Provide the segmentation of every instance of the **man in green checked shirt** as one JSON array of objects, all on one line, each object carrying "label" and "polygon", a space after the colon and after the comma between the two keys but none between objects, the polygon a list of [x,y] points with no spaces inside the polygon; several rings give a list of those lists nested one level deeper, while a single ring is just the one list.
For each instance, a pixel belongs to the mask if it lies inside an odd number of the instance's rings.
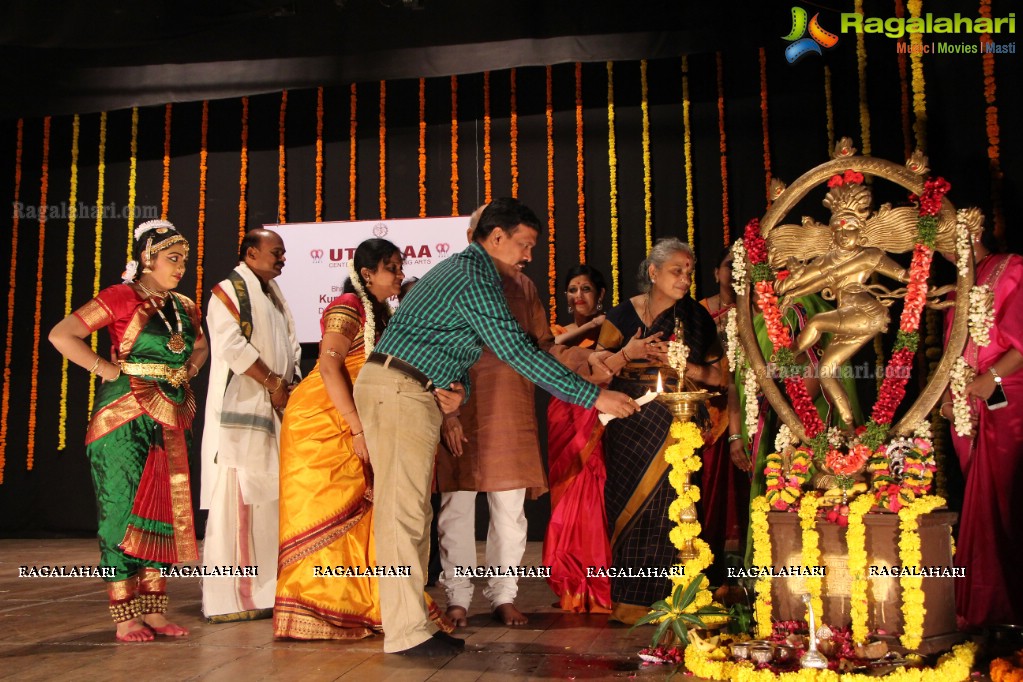
[{"label": "man in green checked shirt", "polygon": [[541,227],[534,212],[513,198],[496,199],[483,211],[469,247],[432,268],[404,300],[355,382],[354,397],[363,423],[374,476],[374,532],[378,566],[410,566],[411,577],[380,579],[379,588],[385,652],[413,655],[454,655],[465,643],[438,630],[429,618],[423,592],[429,552],[430,484],[443,415],[456,412],[468,393],[468,369],[477,361],[484,345],[517,371],[558,398],[624,418],[640,408],[628,395],[595,387],[537,348],[514,318],[504,297],[500,274],[521,271],[529,261]]}]

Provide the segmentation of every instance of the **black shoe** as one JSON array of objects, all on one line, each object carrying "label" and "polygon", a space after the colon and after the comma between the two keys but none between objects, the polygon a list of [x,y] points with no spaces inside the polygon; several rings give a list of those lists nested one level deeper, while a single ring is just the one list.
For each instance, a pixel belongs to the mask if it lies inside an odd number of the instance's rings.
[{"label": "black shoe", "polygon": [[459,649],[465,649],[465,640],[460,638],[455,637],[443,631],[439,630],[431,636],[435,639],[439,641],[445,642]]},{"label": "black shoe", "polygon": [[413,647],[395,653],[408,656],[454,656],[460,653],[461,649],[439,638],[431,637],[431,638]]}]

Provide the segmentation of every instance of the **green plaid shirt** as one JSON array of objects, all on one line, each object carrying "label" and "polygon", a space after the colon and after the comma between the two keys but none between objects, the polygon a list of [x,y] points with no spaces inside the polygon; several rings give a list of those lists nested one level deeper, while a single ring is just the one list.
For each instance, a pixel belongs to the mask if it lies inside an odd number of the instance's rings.
[{"label": "green plaid shirt", "polygon": [[474,242],[463,251],[434,266],[416,285],[402,302],[374,350],[397,357],[421,371],[439,387],[446,388],[453,382],[461,382],[469,390],[468,369],[479,359],[483,345],[489,347],[502,360],[528,379],[562,400],[590,408],[598,397],[599,389],[579,377],[537,346],[513,317],[504,295],[498,270],[483,247]]}]

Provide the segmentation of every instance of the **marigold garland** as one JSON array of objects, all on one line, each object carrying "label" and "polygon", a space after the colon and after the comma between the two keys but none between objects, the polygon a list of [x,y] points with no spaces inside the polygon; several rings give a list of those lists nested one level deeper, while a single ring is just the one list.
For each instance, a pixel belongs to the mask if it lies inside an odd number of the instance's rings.
[{"label": "marigold garland", "polygon": [[516,68],[510,69],[510,111],[509,115],[510,135],[510,163],[511,195],[514,199],[518,197],[519,182],[518,151],[518,124],[517,101]]},{"label": "marigold garland", "polygon": [[[765,496],[759,496],[751,501],[750,517],[751,525],[751,535],[753,542],[753,566],[773,566],[772,550],[768,520],[769,505]],[[773,630],[772,613],[771,576],[762,574],[758,578],[755,585],[756,598],[754,604],[753,614],[756,624],[756,637],[763,639],[769,637]]]},{"label": "marigold garland", "polygon": [[[900,526],[899,555],[902,567],[920,567],[922,559],[918,517],[946,505],[946,500],[936,496],[926,496],[917,499],[899,511]],[[922,641],[924,617],[926,612],[922,587],[923,576],[902,574],[899,579],[902,590],[902,603],[903,633],[900,638],[900,642],[906,649],[913,650],[917,649]]]},{"label": "marigold garland", "polygon": [[323,165],[324,161],[323,154],[324,100],[324,87],[317,87],[316,132],[315,159],[315,222],[322,222],[323,214]]},{"label": "marigold garland", "polygon": [[[99,292],[101,279],[101,262],[103,227],[103,206],[105,191],[105,160],[107,121],[106,112],[101,112],[99,124],[99,140],[97,170],[98,181],[96,207],[97,215],[95,230],[94,265],[94,272],[92,293],[93,297]],[[89,375],[87,408],[90,418],[94,407],[96,379],[94,375]],[[135,185],[134,180],[134,165],[129,176],[129,203],[133,202]],[[95,353],[98,348],[98,334],[94,331],[90,336],[90,347]],[[134,210],[129,213],[129,223],[133,222]],[[137,116],[133,111],[133,122],[137,122]]]},{"label": "marigold garland", "polygon": [[[913,150],[913,136],[910,115],[909,92],[909,84],[907,80],[907,70],[906,55],[901,52],[897,52],[897,59],[900,88],[900,116],[904,145],[904,158],[910,158]],[[895,14],[897,18],[903,19],[905,15],[905,8],[902,0],[895,0]]]},{"label": "marigold garland", "polygon": [[44,278],[45,231],[48,209],[47,205],[48,195],[49,173],[48,169],[50,146],[51,116],[46,116],[43,120],[43,145],[40,187],[39,231],[37,259],[37,280],[33,326],[33,338],[27,443],[26,468],[30,472],[34,467],[35,434],[37,418],[39,351],[42,308],[42,290]]},{"label": "marigold garland", "polygon": [[[871,142],[870,119],[867,96],[867,57],[865,49],[865,37],[863,32],[856,32],[857,71],[858,75],[859,117],[861,138],[860,140],[861,152],[865,157],[871,155]],[[863,0],[854,0],[854,12],[859,13],[863,17]]]},{"label": "marigold garland", "polygon": [[725,124],[725,103],[723,77],[723,63],[721,51],[715,53],[717,100],[721,188],[722,214],[722,224],[726,230],[730,227],[728,188],[727,153],[727,146]]},{"label": "marigold garland", "polygon": [[169,208],[170,184],[171,144],[172,112],[172,104],[168,102],[165,106],[163,172],[161,214],[161,218],[165,220],[167,219]]},{"label": "marigold garland", "polygon": [[489,204],[492,200],[492,162],[491,129],[492,123],[490,105],[490,71],[484,71],[484,143],[483,141],[484,153],[483,169],[484,175],[484,202]]},{"label": "marigold garland", "polygon": [[[825,63],[824,68],[825,102],[826,120],[826,125],[828,141],[828,152],[830,155],[835,146],[834,117],[832,94],[832,80],[830,67]],[[907,153],[906,158],[910,157]]]},{"label": "marigold garland", "polygon": [[[20,220],[19,212],[12,211],[11,252],[9,270],[7,304],[7,322],[5,334],[5,342],[2,397],[0,401],[0,484],[3,484],[6,459],[6,440],[8,425],[7,417],[9,412],[10,386],[14,320],[17,254]],[[24,120],[19,118],[17,123],[16,138],[15,173],[13,200],[16,205],[19,201],[22,176],[22,166],[24,131]]]},{"label": "marigold garland", "polygon": [[763,156],[765,176],[765,193],[768,207],[770,207],[772,200],[771,182],[772,178],[770,149],[769,126],[768,94],[767,83],[767,61],[765,48],[761,47],[759,51],[760,83],[760,103],[763,141]]},{"label": "marigold garland", "polygon": [[419,211],[419,217],[423,218],[427,215],[426,192],[426,132],[427,128],[425,116],[426,108],[425,85],[425,78],[419,78],[419,125],[418,168],[419,172],[418,181]]},{"label": "marigold garland", "polygon": [[206,201],[208,166],[209,100],[204,100],[202,106],[201,133],[199,163],[199,196],[196,243],[195,248],[196,292],[195,301],[201,304],[203,292],[204,270],[204,250],[206,211]]},{"label": "marigold garland", "polygon": [[450,182],[451,188],[452,216],[459,216],[459,201],[458,197],[459,187],[458,160],[458,118],[457,95],[458,87],[457,76],[452,75],[450,80],[451,98],[451,175]]},{"label": "marigold garland", "polygon": [[[127,209],[128,213],[127,242],[126,250],[127,260],[133,260],[135,211],[137,184],[137,159],[139,114],[138,107],[133,107],[131,117],[130,159],[129,164],[128,199]],[[96,208],[100,210],[99,215],[102,215],[102,205],[98,203]],[[105,118],[101,123],[105,129]]]},{"label": "marigold garland", "polygon": [[850,612],[852,636],[854,642],[865,643],[868,633],[868,575],[865,526],[863,521],[864,517],[874,506],[874,501],[871,495],[861,494],[850,503],[846,536],[848,559],[848,570],[851,578],[850,597]]},{"label": "marigold garland", "polygon": [[357,192],[357,93],[356,83],[351,83],[350,88],[349,146],[349,220],[356,220]]},{"label": "marigold garland", "polygon": [[579,253],[579,262],[583,265],[586,261],[586,242],[585,183],[584,133],[582,86],[582,62],[575,62],[575,112],[576,134],[576,161],[577,193]]},{"label": "marigold garland", "polygon": [[381,80],[379,86],[379,193],[379,201],[380,217],[382,220],[387,218],[386,179],[386,81]]},{"label": "marigold garland", "polygon": [[[995,55],[981,48],[984,79],[984,95],[986,107],[985,116],[985,127],[988,144],[987,152],[991,179],[991,189],[994,235],[1000,242],[1004,240],[1005,224],[1002,196],[1003,174],[1000,163],[1000,127],[996,102]],[[979,16],[991,19],[990,0],[980,0]],[[990,35],[985,33],[980,36],[980,43],[990,42]]]},{"label": "marigold garland", "polygon": [[611,249],[612,306],[617,306],[619,302],[619,286],[618,211],[617,166],[615,130],[614,88],[613,77],[613,62],[609,61],[606,63],[607,77],[607,97],[608,143],[609,177],[610,189],[609,193],[610,209]]},{"label": "marigold garland", "polygon": [[[921,33],[914,32],[909,35],[912,47],[910,55],[911,65],[911,80],[913,93],[914,131],[917,150],[926,151],[927,143],[926,135],[927,125],[925,82],[922,63],[923,43],[923,37]],[[908,7],[911,18],[919,20],[921,16],[922,0],[908,0]]]},{"label": "marigold garland", "polygon": [[[691,103],[689,89],[688,56],[682,56],[682,65],[683,128],[684,136],[684,165],[686,184],[686,217],[687,239],[691,246],[695,241],[695,216],[693,182],[692,144],[690,118]],[[730,242],[729,228],[727,224],[723,225],[724,245],[728,246]]]},{"label": "marigold garland", "polygon": [[1009,657],[996,658],[991,661],[989,668],[989,675],[991,682],[1023,682],[1023,650],[1019,650]]},{"label": "marigold garland", "polygon": [[[650,127],[648,93],[647,66],[647,60],[643,58],[640,63],[641,97],[640,105],[642,117],[642,156],[643,160],[644,214],[645,253],[649,253],[653,242],[652,238],[651,173],[650,144]],[[692,283],[693,288],[695,285],[695,277]]]},{"label": "marigold garland", "polygon": [[545,70],[545,112],[546,134],[547,194],[548,248],[548,264],[549,310],[550,324],[555,325],[557,319],[556,270],[555,248],[556,233],[555,210],[554,175],[554,131],[552,66],[548,65]]},{"label": "marigold garland", "polygon": [[[820,565],[821,555],[819,543],[819,533],[816,528],[816,519],[818,507],[818,494],[814,492],[807,492],[801,499],[798,513],[802,532],[801,538],[802,554],[802,561],[804,566],[816,567]],[[823,603],[821,595],[822,580],[820,576],[813,575],[804,577],[804,584],[811,599],[811,606],[814,613],[823,615]]]},{"label": "marigold garland", "polygon": [[[75,260],[75,233],[77,214],[78,166],[80,122],[79,114],[74,114],[72,122],[72,136],[68,224],[68,233],[66,247],[67,268],[65,275],[65,299],[64,316],[70,315],[71,310],[73,276]],[[68,378],[68,362],[66,357],[62,357],[61,370],[61,388],[59,408],[58,437],[58,450],[64,450],[66,446],[66,433]]]},{"label": "marigold garland", "polygon": [[[802,486],[811,478],[812,452],[808,447],[799,447],[792,451],[788,475],[785,474],[782,462],[782,455],[778,452],[771,453],[767,456],[764,469],[765,479],[765,497],[771,508],[781,511],[787,510],[799,500],[802,494]],[[751,368],[746,371],[752,373]]]},{"label": "marigold garland", "polygon": [[278,177],[278,224],[286,224],[287,208],[286,185],[286,122],[287,100],[287,90],[282,90],[279,114]]},{"label": "marigold garland", "polygon": [[241,103],[242,107],[241,118],[240,149],[240,168],[239,185],[240,189],[239,206],[238,241],[240,245],[246,231],[247,217],[247,193],[248,171],[248,97],[241,97]]}]

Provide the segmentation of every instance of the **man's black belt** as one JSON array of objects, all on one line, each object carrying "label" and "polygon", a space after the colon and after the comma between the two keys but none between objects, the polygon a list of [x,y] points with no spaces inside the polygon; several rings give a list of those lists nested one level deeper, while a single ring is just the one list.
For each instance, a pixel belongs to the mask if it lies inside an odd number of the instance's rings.
[{"label": "man's black belt", "polygon": [[431,390],[434,385],[432,381],[427,376],[411,365],[394,356],[377,352],[373,352],[369,356],[366,361],[372,363],[381,365],[385,368],[392,368],[404,374],[418,383],[427,391]]}]

